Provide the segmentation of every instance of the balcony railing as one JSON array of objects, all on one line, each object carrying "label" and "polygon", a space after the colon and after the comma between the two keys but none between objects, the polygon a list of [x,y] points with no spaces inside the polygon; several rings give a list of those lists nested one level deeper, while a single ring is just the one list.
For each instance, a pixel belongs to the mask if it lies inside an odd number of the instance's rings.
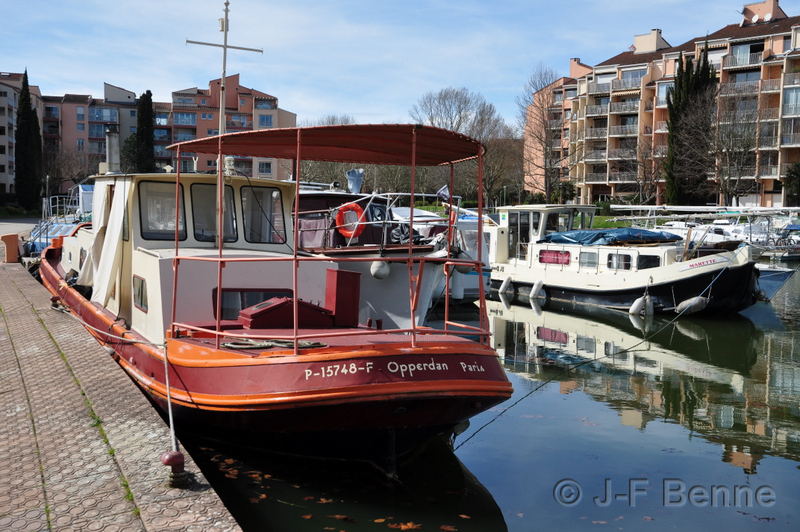
[{"label": "balcony railing", "polygon": [[784,75],[784,86],[800,85],[800,73],[788,73]]},{"label": "balcony railing", "polygon": [[637,89],[641,87],[642,82],[641,78],[637,79],[618,79],[612,80],[611,85],[612,90],[617,91],[622,90]]},{"label": "balcony railing", "polygon": [[800,104],[784,104],[783,109],[783,116],[789,116],[800,115]]},{"label": "balcony railing", "polygon": [[608,104],[603,104],[601,105],[591,105],[586,107],[586,116],[591,116],[604,115],[608,113],[609,108]]},{"label": "balcony railing", "polygon": [[767,79],[761,81],[761,88],[760,86],[762,92],[767,92],[780,91],[781,87],[781,79]]},{"label": "balcony railing", "polygon": [[724,96],[727,95],[749,94],[758,92],[760,84],[759,81],[746,81],[742,82],[729,82],[720,84],[720,94]]},{"label": "balcony railing", "polygon": [[727,55],[723,57],[723,68],[742,66],[756,65],[762,63],[763,53],[761,52],[744,55]]},{"label": "balcony railing", "polygon": [[605,138],[608,132],[607,128],[588,128],[586,131],[586,138]]},{"label": "balcony railing", "polygon": [[796,133],[792,134],[783,134],[781,137],[781,144],[785,146],[786,145],[800,145],[800,133]]},{"label": "balcony railing", "polygon": [[778,136],[766,136],[762,135],[759,139],[759,147],[764,148],[772,148],[777,147]]},{"label": "balcony railing", "polygon": [[666,145],[657,145],[653,147],[653,155],[657,157],[663,157],[667,155],[668,150],[668,146]]},{"label": "balcony railing", "polygon": [[616,126],[611,126],[609,129],[609,136],[634,136],[638,134],[638,125],[618,125]]},{"label": "balcony railing", "polygon": [[586,91],[590,94],[602,94],[610,92],[611,84],[609,83],[589,83]]},{"label": "balcony railing", "polygon": [[607,180],[607,173],[587,173],[585,177],[584,181],[588,183],[605,183]]},{"label": "balcony railing", "polygon": [[635,113],[639,111],[640,101],[633,101],[631,102],[615,102],[611,103],[609,108],[611,113]]},{"label": "balcony railing", "polygon": [[606,160],[607,152],[604,150],[595,150],[587,153],[584,160],[591,161],[602,161]]},{"label": "balcony railing", "polygon": [[555,149],[561,149],[562,147],[562,139],[553,139],[551,143],[551,147]]},{"label": "balcony railing", "polygon": [[629,148],[619,148],[615,149],[608,149],[608,159],[636,159],[636,150]]},{"label": "balcony railing", "polygon": [[655,132],[658,133],[664,133],[669,131],[668,124],[666,121],[659,121],[658,123],[657,121]]},{"label": "balcony railing", "polygon": [[760,119],[763,120],[775,120],[779,118],[779,108],[764,108],[759,111]]},{"label": "balcony railing", "polygon": [[756,167],[721,167],[720,170],[723,176],[746,177],[756,177]]},{"label": "balcony railing", "polygon": [[776,165],[762,165],[759,170],[759,176],[778,176],[779,171],[779,167]]},{"label": "balcony railing", "polygon": [[627,182],[636,181],[637,176],[636,172],[611,172],[609,178],[610,176],[610,181],[615,182]]}]

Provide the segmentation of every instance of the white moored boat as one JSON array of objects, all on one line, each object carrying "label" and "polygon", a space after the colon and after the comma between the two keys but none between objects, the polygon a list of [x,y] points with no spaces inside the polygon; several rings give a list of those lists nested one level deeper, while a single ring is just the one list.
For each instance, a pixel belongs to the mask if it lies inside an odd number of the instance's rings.
[{"label": "white moored boat", "polygon": [[705,311],[736,312],[753,304],[758,298],[758,273],[749,247],[744,245],[731,250],[724,248],[695,249],[674,234],[636,229],[589,230],[596,207],[572,205],[524,205],[499,208],[499,227],[489,229],[492,233],[490,256],[492,267],[490,297],[507,298],[524,304],[554,300],[558,300],[646,313],[671,311],[685,313]]}]

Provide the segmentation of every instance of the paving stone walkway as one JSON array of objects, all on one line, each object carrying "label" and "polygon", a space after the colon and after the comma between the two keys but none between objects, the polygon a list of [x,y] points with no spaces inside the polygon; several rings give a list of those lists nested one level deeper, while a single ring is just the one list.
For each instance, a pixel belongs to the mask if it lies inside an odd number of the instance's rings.
[{"label": "paving stone walkway", "polygon": [[55,530],[187,530],[239,530],[238,526],[188,454],[186,467],[193,479],[189,489],[167,488],[168,469],[158,459],[169,446],[169,430],[146,398],[114,361],[75,319],[51,309],[49,293],[18,264],[0,264],[0,530],[28,531]]}]

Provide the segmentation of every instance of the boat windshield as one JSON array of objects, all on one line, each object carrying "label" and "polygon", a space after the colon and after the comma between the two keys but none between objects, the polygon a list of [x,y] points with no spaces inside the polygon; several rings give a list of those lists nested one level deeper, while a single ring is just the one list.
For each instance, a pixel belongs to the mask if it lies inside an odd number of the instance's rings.
[{"label": "boat windshield", "polygon": [[[192,210],[194,236],[197,241],[206,242],[214,242],[216,238],[216,185],[195,183],[191,186]],[[232,186],[225,186],[225,207],[224,238],[225,242],[236,242],[237,236],[235,217],[235,209],[233,197],[233,190]]]},{"label": "boat windshield", "polygon": [[252,243],[286,243],[286,238],[281,193],[276,187],[243,186],[241,190],[241,199],[243,214],[245,240]]}]

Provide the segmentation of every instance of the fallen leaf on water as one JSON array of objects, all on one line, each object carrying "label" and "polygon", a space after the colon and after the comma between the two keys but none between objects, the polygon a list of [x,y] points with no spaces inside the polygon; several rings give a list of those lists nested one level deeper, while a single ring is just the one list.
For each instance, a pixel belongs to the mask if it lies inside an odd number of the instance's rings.
[{"label": "fallen leaf on water", "polygon": [[354,519],[346,515],[336,514],[332,515],[328,515],[327,517],[342,521],[345,521],[354,522]]},{"label": "fallen leaf on water", "polygon": [[319,504],[325,504],[332,503],[333,501],[332,499],[328,499],[323,497],[316,502]]},{"label": "fallen leaf on water", "polygon": [[464,514],[459,514],[458,516],[463,519],[471,519],[471,516]]},{"label": "fallen leaf on water", "polygon": [[413,522],[408,522],[406,523],[398,523],[388,524],[387,526],[390,528],[402,530],[415,530],[423,528],[421,524],[417,524]]},{"label": "fallen leaf on water", "polygon": [[450,525],[441,525],[439,529],[444,532],[457,532],[458,530],[459,529],[454,526]]},{"label": "fallen leaf on water", "polygon": [[311,514],[307,514],[299,516],[303,519],[309,520],[313,518],[313,515]]},{"label": "fallen leaf on water", "polygon": [[382,523],[386,521],[386,519],[384,518],[373,519],[374,524],[375,523]]}]

